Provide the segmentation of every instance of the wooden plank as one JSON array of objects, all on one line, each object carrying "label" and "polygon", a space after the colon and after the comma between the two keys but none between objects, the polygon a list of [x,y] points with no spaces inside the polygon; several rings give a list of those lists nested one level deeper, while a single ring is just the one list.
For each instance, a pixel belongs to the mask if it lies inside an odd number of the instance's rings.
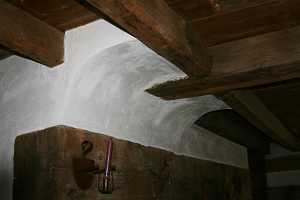
[{"label": "wooden plank", "polygon": [[150,93],[164,99],[175,99],[199,96],[207,94],[213,94],[226,92],[232,90],[256,86],[288,80],[300,77],[300,27],[290,29],[262,35],[237,41],[227,43],[209,48],[211,55],[213,55],[213,67],[210,75],[202,78],[191,78],[175,81],[171,81],[157,85],[147,90]]},{"label": "wooden plank", "polygon": [[16,6],[24,10],[39,19],[55,27],[60,30],[65,31],[91,22],[100,18],[100,16],[96,14],[82,5],[78,2],[74,0],[42,0],[44,1],[36,0],[7,0],[12,3]]},{"label": "wooden plank", "polygon": [[265,137],[264,133],[263,133],[236,112],[230,109],[221,110],[210,112],[204,115],[196,121],[196,124],[211,131],[220,136],[230,140],[234,142],[244,146],[253,151],[260,152],[260,154],[269,154],[269,138]]},{"label": "wooden plank", "polygon": [[251,194],[249,171],[245,169],[238,168],[203,160],[199,160],[182,156],[178,156],[166,151],[144,146],[121,140],[113,139],[113,147],[112,164],[116,166],[116,170],[114,174],[115,189],[112,194],[101,194],[97,189],[96,174],[90,189],[84,190],[80,190],[74,180],[74,175],[72,169],[72,162],[73,158],[82,158],[81,143],[86,140],[93,142],[93,149],[85,158],[94,160],[103,165],[105,157],[107,136],[86,131],[67,127],[53,127],[48,129],[33,133],[20,136],[15,141],[14,174],[14,200],[28,199],[35,200],[54,200],[73,199],[79,200],[90,199],[113,200],[122,199],[127,200],[140,199],[138,200],[161,199],[168,200],[205,199],[232,200],[230,199],[246,200],[250,199],[250,192]]},{"label": "wooden plank", "polygon": [[51,67],[61,64],[63,62],[64,54],[64,33],[37,19],[19,9],[4,1],[0,1],[0,45],[1,45],[21,55]]},{"label": "wooden plank", "polygon": [[266,159],[266,171],[269,172],[274,172],[289,171],[300,170],[300,154],[294,154],[296,155],[291,155],[279,157],[274,158]]},{"label": "wooden plank", "polygon": [[88,0],[89,3],[104,13],[120,26],[140,40],[160,55],[176,65],[183,71],[188,74],[202,76],[206,74],[210,71],[211,61],[207,53],[200,45],[194,46],[189,41],[186,32],[185,21],[171,9],[167,5],[164,0],[120,0]]},{"label": "wooden plank", "polygon": [[257,3],[265,2],[265,0],[228,0],[224,1],[214,0],[189,0],[188,2],[185,0],[166,0],[169,6],[173,9],[187,21],[198,20],[198,19],[216,15],[217,14],[219,14],[235,10],[248,7],[251,6],[259,4]]},{"label": "wooden plank", "polygon": [[195,33],[194,41],[195,41],[203,45],[204,41],[206,46],[211,46],[235,40],[257,35],[289,28],[300,24],[300,12],[294,12],[300,9],[300,2],[297,0],[266,0],[245,8],[239,9],[235,9],[225,12],[220,13],[204,18],[195,19],[189,23],[191,31]]},{"label": "wooden plank", "polygon": [[273,114],[263,103],[255,94],[250,91],[236,91],[225,95],[222,98],[225,102],[246,119],[255,126],[277,142],[284,146],[294,150],[300,150],[300,140],[295,137],[281,122],[277,117],[273,115]]}]

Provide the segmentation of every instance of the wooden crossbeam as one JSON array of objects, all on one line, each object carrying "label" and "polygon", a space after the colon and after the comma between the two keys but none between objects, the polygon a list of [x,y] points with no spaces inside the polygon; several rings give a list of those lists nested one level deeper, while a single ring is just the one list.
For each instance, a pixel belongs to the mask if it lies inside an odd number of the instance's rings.
[{"label": "wooden crossbeam", "polygon": [[270,33],[227,43],[208,48],[213,57],[213,67],[210,75],[202,78],[191,78],[175,81],[171,81],[157,85],[147,90],[149,93],[167,100],[185,98],[210,94],[222,93],[232,90],[273,83],[300,77],[300,27],[297,27],[289,29]]},{"label": "wooden crossbeam", "polygon": [[194,40],[203,45],[204,42],[208,47],[226,42],[261,34],[293,27],[300,24],[300,2],[297,0],[266,0],[264,1],[260,1],[255,4],[251,3],[247,7],[239,9],[231,9],[224,12],[220,12],[205,18],[200,17],[189,22],[190,29],[194,34]]},{"label": "wooden crossbeam", "polygon": [[64,54],[64,33],[54,28],[42,21],[30,15],[8,3],[4,1],[0,1],[0,45],[1,45],[23,56],[31,59],[51,67],[61,64],[63,62]]},{"label": "wooden crossbeam", "polygon": [[196,75],[198,76],[207,74],[210,70],[210,64],[211,66],[210,58],[205,50],[200,46],[194,46],[190,44],[186,31],[185,21],[169,7],[164,0],[87,0],[90,4],[104,13],[120,26],[143,42],[157,53],[176,65],[182,70],[189,75]]},{"label": "wooden crossbeam", "polygon": [[300,140],[293,135],[285,126],[264,104],[253,92],[249,91],[235,91],[227,94],[222,97],[223,100],[236,111],[251,123],[271,138],[282,145],[291,149],[296,150],[300,150]]},{"label": "wooden crossbeam", "polygon": [[232,109],[227,109],[225,110],[220,110],[207,113],[197,120],[196,124],[209,130],[220,136],[239,144],[244,146],[248,148],[249,150],[258,152],[263,155],[269,153],[269,138],[264,135],[261,131],[254,126]]},{"label": "wooden crossbeam", "polygon": [[266,1],[267,0],[229,0],[225,1],[215,0],[188,0],[190,1],[182,0],[165,0],[169,5],[172,8],[186,20],[189,21],[195,20],[196,21],[202,18],[211,17],[209,16],[219,15],[222,13],[227,13],[232,11],[241,9],[257,5]]},{"label": "wooden crossbeam", "polygon": [[45,0],[41,1],[37,0],[6,0],[11,3],[17,7],[22,9],[29,13],[33,16],[55,27],[60,30],[64,31],[70,29],[86,24],[99,18],[99,16],[93,12],[86,8],[78,2],[74,0]]}]

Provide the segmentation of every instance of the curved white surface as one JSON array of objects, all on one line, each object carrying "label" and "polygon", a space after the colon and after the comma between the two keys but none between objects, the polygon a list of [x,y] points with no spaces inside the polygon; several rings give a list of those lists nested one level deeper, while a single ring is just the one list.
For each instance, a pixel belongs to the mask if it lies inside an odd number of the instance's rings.
[{"label": "curved white surface", "polygon": [[12,199],[13,147],[14,140],[17,135],[57,125],[67,125],[105,134],[143,144],[153,146],[172,151],[176,153],[214,161],[244,168],[248,167],[246,149],[213,134],[201,128],[192,126],[195,120],[207,112],[228,107],[224,103],[211,96],[173,101],[164,101],[143,91],[155,83],[186,76],[182,72],[147,48],[134,38],[102,20],[87,25],[67,32],[65,41],[66,51],[65,63],[57,68],[51,69],[31,61],[19,57],[13,56],[0,62],[0,195],[6,199]]}]

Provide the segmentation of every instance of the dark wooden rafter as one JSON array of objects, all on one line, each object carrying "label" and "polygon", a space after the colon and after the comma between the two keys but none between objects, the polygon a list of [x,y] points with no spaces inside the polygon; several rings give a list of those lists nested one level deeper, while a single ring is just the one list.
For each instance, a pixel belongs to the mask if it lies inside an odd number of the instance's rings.
[{"label": "dark wooden rafter", "polygon": [[188,22],[188,30],[193,33],[193,41],[199,44],[207,46],[211,46],[222,43],[248,37],[269,32],[283,29],[297,25],[300,21],[300,15],[295,8],[299,8],[299,1],[295,0],[227,0],[223,1],[217,0],[190,0],[188,3],[183,0],[166,0],[171,7]]},{"label": "dark wooden rafter", "polygon": [[264,104],[253,92],[249,91],[234,91],[222,96],[222,99],[230,106],[241,115],[251,123],[271,138],[282,145],[289,148],[293,150],[300,150],[300,139],[296,137],[288,130],[285,126]]},{"label": "dark wooden rafter", "polygon": [[263,87],[256,87],[251,89],[257,97],[258,96],[264,103],[272,112],[289,130],[292,133],[297,137],[300,138],[300,126],[299,122],[300,114],[300,110],[295,108],[298,108],[300,100],[300,79],[295,79],[286,81],[275,84],[271,84],[267,86]]},{"label": "dark wooden rafter", "polygon": [[214,46],[209,48],[209,52],[213,55],[213,67],[210,75],[202,78],[196,78],[192,77],[185,79],[163,83],[155,86],[147,90],[149,93],[167,100],[185,98],[210,94],[222,93],[232,90],[267,84],[296,78],[300,78],[300,27],[296,27],[291,29],[274,32]]},{"label": "dark wooden rafter", "polygon": [[31,59],[51,67],[58,65],[62,63],[64,58],[64,33],[56,29],[44,22],[34,17],[29,14],[5,1],[0,1],[0,44],[6,48],[23,56]]},{"label": "dark wooden rafter", "polygon": [[262,155],[269,153],[269,142],[270,142],[269,138],[264,135],[261,131],[254,126],[232,109],[226,109],[224,110],[220,110],[207,113],[197,120],[196,124],[213,132],[218,135],[248,148],[249,150],[257,152]]},{"label": "dark wooden rafter", "polygon": [[289,28],[300,24],[300,2],[297,0],[266,0],[262,1],[247,1],[246,5],[241,3],[241,9],[227,9],[225,11],[203,18],[197,18],[190,21],[189,24],[191,31],[195,36],[195,41],[203,45],[204,42],[206,46],[211,46],[239,39],[257,35]]},{"label": "dark wooden rafter", "polygon": [[32,15],[37,18],[62,31],[64,31],[86,24],[99,18],[100,16],[85,7],[78,2],[74,0],[43,0],[45,1],[37,0],[7,0],[7,1],[24,10]]},{"label": "dark wooden rafter", "polygon": [[157,53],[176,65],[182,70],[189,75],[203,76],[209,72],[211,63],[210,58],[204,48],[199,45],[197,46],[190,45],[186,32],[185,21],[170,8],[164,0],[104,0],[87,0],[90,4],[104,13],[119,25],[151,48]]},{"label": "dark wooden rafter", "polygon": [[199,19],[208,17],[228,12],[228,11],[232,11],[245,8],[256,5],[260,3],[267,1],[265,0],[189,0],[188,2],[185,0],[165,0],[172,9],[173,9],[187,21],[199,20]]}]

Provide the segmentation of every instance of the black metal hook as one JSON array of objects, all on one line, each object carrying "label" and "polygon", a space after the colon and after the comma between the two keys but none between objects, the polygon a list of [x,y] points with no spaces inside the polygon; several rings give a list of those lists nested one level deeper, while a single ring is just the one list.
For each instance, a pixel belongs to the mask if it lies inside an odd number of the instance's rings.
[{"label": "black metal hook", "polygon": [[81,145],[82,153],[84,157],[93,150],[93,143],[87,140],[86,140],[82,142]]}]

